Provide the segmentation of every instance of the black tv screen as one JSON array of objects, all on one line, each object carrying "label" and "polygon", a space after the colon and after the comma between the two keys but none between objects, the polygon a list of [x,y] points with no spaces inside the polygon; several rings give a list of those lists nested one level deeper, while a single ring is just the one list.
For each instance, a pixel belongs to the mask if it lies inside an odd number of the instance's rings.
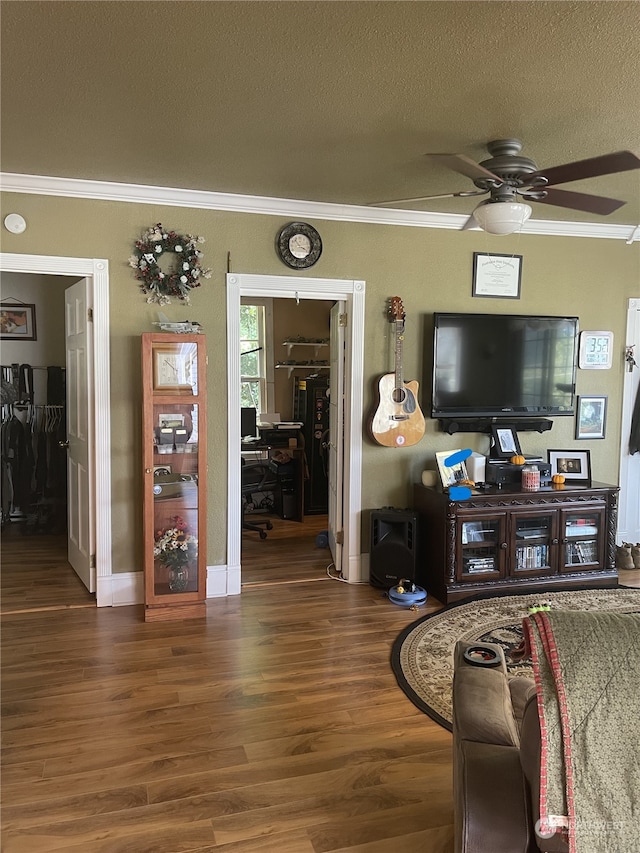
[{"label": "black tv screen", "polygon": [[575,411],[575,388],[578,335],[578,317],[472,314],[436,313],[434,317],[432,412],[433,418],[488,417],[515,417],[572,415]]}]

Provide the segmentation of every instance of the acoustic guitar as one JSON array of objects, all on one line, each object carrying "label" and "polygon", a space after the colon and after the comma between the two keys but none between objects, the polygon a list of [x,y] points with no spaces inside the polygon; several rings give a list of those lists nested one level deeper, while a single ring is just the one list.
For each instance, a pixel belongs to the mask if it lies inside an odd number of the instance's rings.
[{"label": "acoustic guitar", "polygon": [[402,301],[399,297],[395,296],[389,300],[389,321],[393,323],[395,328],[395,372],[383,375],[378,382],[378,403],[372,419],[370,428],[372,436],[377,443],[389,447],[401,447],[414,445],[420,441],[425,431],[425,420],[417,401],[418,381],[405,382],[403,378],[403,351],[405,316]]}]

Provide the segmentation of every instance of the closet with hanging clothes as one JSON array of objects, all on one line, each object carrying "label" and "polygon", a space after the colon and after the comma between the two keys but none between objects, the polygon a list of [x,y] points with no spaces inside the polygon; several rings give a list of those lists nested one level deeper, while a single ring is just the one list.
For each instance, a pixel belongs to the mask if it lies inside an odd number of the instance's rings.
[{"label": "closet with hanging clothes", "polygon": [[20,532],[28,535],[42,533],[66,533],[67,515],[67,478],[65,369],[58,366],[43,367],[16,363],[0,367],[2,391],[0,453],[1,475],[1,519],[3,530],[6,524],[20,524]]}]

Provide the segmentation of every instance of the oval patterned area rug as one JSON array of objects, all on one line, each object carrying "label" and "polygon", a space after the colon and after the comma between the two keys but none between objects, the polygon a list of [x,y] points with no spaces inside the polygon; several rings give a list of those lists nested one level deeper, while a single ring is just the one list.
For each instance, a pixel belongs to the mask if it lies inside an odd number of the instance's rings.
[{"label": "oval patterned area rug", "polygon": [[509,674],[515,677],[532,675],[530,661],[512,660],[509,653],[522,641],[522,621],[529,613],[529,608],[544,605],[561,610],[614,610],[620,612],[640,612],[640,589],[617,588],[519,594],[464,601],[422,618],[405,628],[394,642],[391,657],[391,664],[400,687],[417,707],[447,729],[452,729],[451,689],[453,672],[453,651],[458,640],[491,642],[500,645],[505,653]]}]

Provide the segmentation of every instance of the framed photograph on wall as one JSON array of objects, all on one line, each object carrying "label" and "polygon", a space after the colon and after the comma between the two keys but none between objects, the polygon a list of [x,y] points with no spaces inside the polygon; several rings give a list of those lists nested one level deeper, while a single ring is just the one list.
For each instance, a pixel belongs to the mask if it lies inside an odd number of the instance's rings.
[{"label": "framed photograph on wall", "polygon": [[607,407],[607,396],[588,396],[578,396],[575,437],[577,439],[605,439],[605,434],[606,413]]},{"label": "framed photograph on wall", "polygon": [[445,461],[456,453],[460,453],[460,449],[436,452],[435,456],[443,488],[445,489],[450,486],[454,486],[463,480],[468,480],[467,470],[464,461],[455,464],[451,466],[446,465]]},{"label": "framed photograph on wall", "polygon": [[36,328],[36,319],[35,304],[0,302],[0,339],[16,341],[37,341]]},{"label": "framed photograph on wall", "polygon": [[509,459],[513,456],[521,454],[521,449],[516,430],[513,426],[491,424],[492,444],[490,454],[492,458]]},{"label": "framed photograph on wall", "polygon": [[564,475],[567,481],[584,484],[590,484],[591,478],[590,450],[550,450],[546,451],[548,460],[551,466],[551,475],[558,474]]},{"label": "framed photograph on wall", "polygon": [[473,256],[473,274],[472,297],[486,297],[520,299],[522,256],[502,254],[486,254],[475,252]]}]

